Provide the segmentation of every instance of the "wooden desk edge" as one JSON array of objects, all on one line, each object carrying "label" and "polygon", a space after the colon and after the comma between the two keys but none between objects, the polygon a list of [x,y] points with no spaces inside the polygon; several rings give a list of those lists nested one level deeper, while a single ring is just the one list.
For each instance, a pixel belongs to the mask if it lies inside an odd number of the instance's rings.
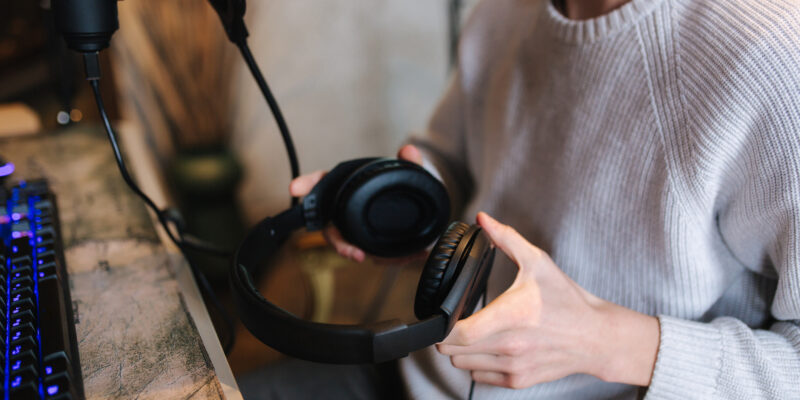
[{"label": "wooden desk edge", "polygon": [[[177,271],[176,278],[188,308],[219,381],[226,398],[230,400],[243,400],[242,396],[215,331],[209,315],[206,309],[197,285],[187,264],[183,262]],[[139,129],[134,123],[121,121],[117,124],[123,145],[126,150],[126,156],[137,180],[142,190],[159,206],[164,206],[168,201],[161,175],[155,170],[156,160]],[[155,214],[148,210],[151,218],[161,241],[168,250],[179,254],[179,250],[171,241],[159,223]]]}]

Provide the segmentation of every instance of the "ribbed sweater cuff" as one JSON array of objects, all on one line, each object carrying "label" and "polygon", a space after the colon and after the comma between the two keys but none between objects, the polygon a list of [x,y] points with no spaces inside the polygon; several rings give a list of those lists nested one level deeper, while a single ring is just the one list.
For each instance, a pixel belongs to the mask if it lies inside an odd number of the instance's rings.
[{"label": "ribbed sweater cuff", "polygon": [[661,399],[709,398],[713,396],[721,366],[722,348],[722,334],[717,328],[709,324],[683,320],[667,316],[659,316],[661,335],[657,359],[652,379],[646,396],[648,400]]}]

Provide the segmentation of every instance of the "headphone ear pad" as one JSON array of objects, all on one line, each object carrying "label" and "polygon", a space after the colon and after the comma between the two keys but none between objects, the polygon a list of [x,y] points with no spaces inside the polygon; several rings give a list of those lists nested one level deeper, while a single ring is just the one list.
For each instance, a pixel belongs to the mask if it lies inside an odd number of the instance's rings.
[{"label": "headphone ear pad", "polygon": [[384,257],[394,257],[412,254],[425,249],[446,227],[450,212],[449,198],[443,184],[420,166],[403,160],[391,159],[379,159],[361,167],[350,175],[342,184],[336,196],[332,221],[347,241],[356,245],[368,253]]},{"label": "headphone ear pad", "polygon": [[436,314],[441,304],[448,292],[455,275],[452,270],[456,268],[458,261],[451,263],[457,248],[469,228],[468,224],[456,221],[452,223],[436,243],[425,264],[419,281],[415,299],[414,310],[416,317],[421,320]]}]

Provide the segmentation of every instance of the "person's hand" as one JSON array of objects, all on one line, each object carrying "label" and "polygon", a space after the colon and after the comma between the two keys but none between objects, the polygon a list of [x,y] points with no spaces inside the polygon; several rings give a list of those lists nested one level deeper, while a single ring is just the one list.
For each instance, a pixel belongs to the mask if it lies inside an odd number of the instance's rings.
[{"label": "person's hand", "polygon": [[[329,224],[323,231],[325,238],[336,250],[340,255],[347,258],[358,262],[362,262],[366,256],[363,250],[348,242],[344,239],[339,231],[334,226]],[[291,182],[289,188],[290,194],[295,197],[301,197],[307,195],[316,184],[324,177],[327,172],[320,170],[304,175],[298,177]],[[398,158],[421,165],[423,160],[422,155],[418,149],[412,145],[404,145],[398,152]]]},{"label": "person's hand", "polygon": [[520,268],[515,280],[507,290],[484,308],[468,318],[457,322],[448,337],[436,347],[439,352],[449,356],[454,367],[471,371],[472,378],[477,382],[512,388],[525,388],[539,383],[551,381],[576,373],[590,374],[604,380],[644,386],[648,385],[652,374],[660,337],[658,321],[654,317],[638,313],[598,298],[582,288],[559,269],[547,254],[527,241],[511,227],[500,223],[484,213],[479,213],[477,220],[496,246],[509,256]]}]

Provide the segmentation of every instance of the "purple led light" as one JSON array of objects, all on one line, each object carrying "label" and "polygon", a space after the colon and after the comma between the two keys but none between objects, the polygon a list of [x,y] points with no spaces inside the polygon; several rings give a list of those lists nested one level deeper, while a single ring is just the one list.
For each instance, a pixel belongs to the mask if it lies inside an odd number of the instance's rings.
[{"label": "purple led light", "polygon": [[11,386],[14,388],[19,387],[21,383],[22,378],[19,376],[18,376],[11,382]]},{"label": "purple led light", "polygon": [[0,166],[0,177],[4,177],[9,175],[14,172],[15,168],[14,164],[10,162],[8,162],[4,165]]},{"label": "purple led light", "polygon": [[58,385],[52,385],[47,387],[47,391],[48,395],[55,395],[57,392],[58,394],[59,389]]},{"label": "purple led light", "polygon": [[52,374],[53,370],[52,367],[48,366],[47,367],[46,365],[45,370],[46,375],[48,375]]},{"label": "purple led light", "polygon": [[21,237],[23,237],[22,236],[21,232],[14,231],[16,232],[12,232],[12,238],[17,239]]},{"label": "purple led light", "polygon": [[23,216],[19,213],[12,213],[11,217],[13,221],[19,221],[22,217]]},{"label": "purple led light", "polygon": [[19,360],[17,360],[11,367],[11,369],[15,371],[19,369],[21,365],[21,361]]}]

